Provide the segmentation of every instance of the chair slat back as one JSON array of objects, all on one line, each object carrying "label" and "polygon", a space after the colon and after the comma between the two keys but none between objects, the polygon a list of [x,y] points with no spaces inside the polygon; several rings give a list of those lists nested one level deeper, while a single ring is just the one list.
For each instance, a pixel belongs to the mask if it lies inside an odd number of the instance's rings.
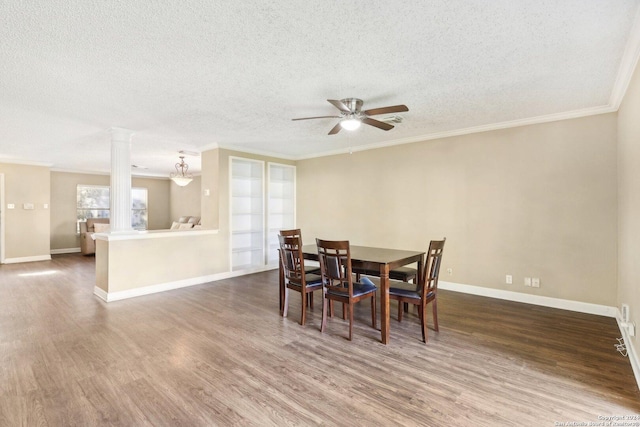
[{"label": "chair slat back", "polygon": [[279,235],[280,252],[281,262],[283,266],[286,279],[292,281],[299,283],[301,282],[304,276],[304,260],[302,252],[302,245],[300,236],[287,236]]},{"label": "chair slat back", "polygon": [[280,230],[279,235],[287,237],[293,237],[297,236],[301,238],[301,229],[292,229],[288,230]]},{"label": "chair slat back", "polygon": [[323,284],[327,291],[344,294],[350,298],[353,296],[353,290],[352,271],[350,249],[348,241],[331,241],[316,239],[317,246]]},{"label": "chair slat back", "polygon": [[439,278],[439,274],[442,258],[443,250],[446,239],[445,237],[444,239],[439,241],[433,240],[430,242],[429,249],[427,253],[427,257],[423,271],[422,277],[419,286],[420,286],[423,300],[429,292],[436,292]]}]

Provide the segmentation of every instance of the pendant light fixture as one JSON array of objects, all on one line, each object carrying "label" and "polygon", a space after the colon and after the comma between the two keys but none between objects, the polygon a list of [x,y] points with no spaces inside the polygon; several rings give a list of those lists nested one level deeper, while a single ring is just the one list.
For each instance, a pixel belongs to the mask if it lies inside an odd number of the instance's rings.
[{"label": "pendant light fixture", "polygon": [[184,161],[184,156],[179,156],[180,162],[175,164],[176,172],[172,172],[170,175],[171,180],[175,182],[179,186],[183,187],[189,184],[193,180],[193,176],[188,173],[189,166]]}]

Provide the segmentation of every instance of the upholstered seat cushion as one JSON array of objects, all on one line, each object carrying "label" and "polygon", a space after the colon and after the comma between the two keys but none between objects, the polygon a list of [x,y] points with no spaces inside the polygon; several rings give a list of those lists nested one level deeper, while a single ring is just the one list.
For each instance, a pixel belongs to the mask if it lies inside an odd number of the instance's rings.
[{"label": "upholstered seat cushion", "polygon": [[[410,298],[415,299],[419,301],[421,298],[420,293],[412,289],[398,288],[391,287],[389,290],[389,294],[398,296],[406,298]],[[430,296],[434,293],[432,292],[433,291],[429,292],[428,296]]]},{"label": "upholstered seat cushion", "polygon": [[[316,274],[306,274],[305,276],[306,286],[307,288],[315,286],[321,285],[322,281],[322,277]],[[294,287],[299,289],[301,286],[301,284],[294,281],[294,280],[290,279],[288,282],[288,286],[290,287]]]},{"label": "upholstered seat cushion", "polygon": [[320,275],[321,273],[321,268],[318,266],[305,266],[305,273],[310,274],[315,274]]},{"label": "upholstered seat cushion", "polygon": [[[357,297],[368,293],[377,291],[377,288],[373,282],[369,278],[364,277],[361,282],[353,282],[353,297]],[[337,295],[345,295],[341,292],[336,292],[331,290],[331,289],[326,292]]]}]

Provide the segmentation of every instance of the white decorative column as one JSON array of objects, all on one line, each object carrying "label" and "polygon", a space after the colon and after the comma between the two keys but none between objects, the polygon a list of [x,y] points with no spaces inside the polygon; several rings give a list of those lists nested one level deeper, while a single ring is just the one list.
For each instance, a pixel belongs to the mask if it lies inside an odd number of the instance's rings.
[{"label": "white decorative column", "polygon": [[111,168],[110,191],[110,234],[129,234],[137,232],[131,226],[132,217],[131,206],[132,208],[131,193],[131,141],[132,131],[120,128],[111,128]]}]

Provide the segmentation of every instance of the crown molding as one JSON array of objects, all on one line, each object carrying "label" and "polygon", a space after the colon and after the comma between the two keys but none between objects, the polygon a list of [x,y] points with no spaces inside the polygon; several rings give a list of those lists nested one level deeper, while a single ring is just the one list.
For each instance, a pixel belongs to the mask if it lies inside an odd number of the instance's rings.
[{"label": "crown molding", "polygon": [[239,146],[231,145],[219,145],[218,148],[223,149],[244,153],[262,156],[267,157],[290,160],[294,161],[299,159],[299,157],[263,150],[248,148]]},{"label": "crown molding", "polygon": [[85,170],[71,169],[55,168],[51,168],[50,172],[69,173],[79,174],[96,175],[100,175],[109,176],[111,172],[97,171],[91,171]]},{"label": "crown molding", "polygon": [[5,164],[14,164],[31,166],[52,167],[54,163],[49,163],[33,161],[29,161],[14,159],[4,159],[0,158],[0,163]]},{"label": "crown molding", "polygon": [[504,129],[544,123],[584,117],[609,113],[617,111],[615,108],[609,105],[601,106],[535,117],[490,124],[428,134],[412,137],[381,142],[377,143],[351,147],[347,148],[298,157],[292,160],[301,160],[362,151],[425,141],[485,132]]},{"label": "crown molding", "polygon": [[[92,175],[111,176],[110,172],[102,172],[92,171],[78,170],[68,169],[52,168],[51,172],[82,174]],[[147,174],[136,173],[132,173],[132,178],[158,179],[161,180],[170,180],[169,175],[151,173]],[[191,174],[195,177],[201,176],[200,172],[198,173]]]},{"label": "crown molding", "polygon": [[[147,175],[143,174],[132,174],[132,177],[137,178],[155,179],[166,180],[171,180],[170,176],[168,175],[151,173]],[[195,172],[190,174],[194,177],[199,177],[201,176],[201,172]]]}]

